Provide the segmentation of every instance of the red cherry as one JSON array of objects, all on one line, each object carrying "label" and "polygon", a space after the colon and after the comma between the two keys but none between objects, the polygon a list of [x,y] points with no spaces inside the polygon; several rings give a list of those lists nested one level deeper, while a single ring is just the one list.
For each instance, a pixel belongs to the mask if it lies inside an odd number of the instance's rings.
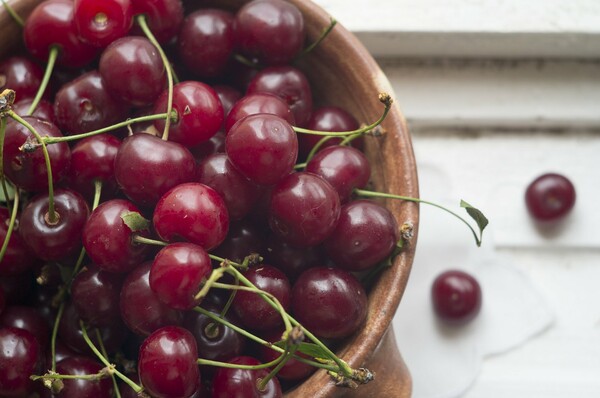
[{"label": "red cherry", "polygon": [[576,194],[574,186],[568,178],[562,175],[555,173],[548,173],[540,176],[530,183],[525,194],[525,200],[527,208],[532,217],[539,221],[555,221],[562,218],[568,214],[574,206],[576,199]]},{"label": "red cherry", "polygon": [[101,1],[93,0],[74,0],[74,20],[79,37],[84,41],[97,47],[105,47],[117,39],[126,35],[133,23],[133,9],[130,0],[105,0]]},{"label": "red cherry", "polygon": [[482,302],[482,294],[480,286],[476,279],[472,275],[460,270],[448,270],[437,276],[432,285],[431,290],[432,303],[435,312],[440,319],[445,322],[450,324],[459,325],[466,324],[477,316],[480,310]]}]

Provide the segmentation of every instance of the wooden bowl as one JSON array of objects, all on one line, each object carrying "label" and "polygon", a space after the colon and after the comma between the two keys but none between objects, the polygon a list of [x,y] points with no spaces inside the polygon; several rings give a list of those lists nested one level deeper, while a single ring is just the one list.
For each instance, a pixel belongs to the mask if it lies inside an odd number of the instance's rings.
[{"label": "wooden bowl", "polygon": [[[338,355],[350,364],[353,368],[366,367],[375,372],[375,381],[353,390],[336,387],[325,371],[319,371],[293,390],[286,393],[287,398],[346,397],[377,398],[390,397],[409,397],[411,393],[411,378],[397,348],[391,322],[405,289],[414,255],[418,222],[418,204],[388,200],[386,205],[396,217],[399,225],[409,221],[414,225],[415,234],[410,243],[401,254],[396,257],[392,267],[383,272],[370,291],[369,298],[369,314],[366,322],[361,329],[338,349]],[[378,118],[384,108],[378,99],[378,93],[385,92],[393,95],[391,86],[375,61],[361,43],[339,23],[327,38],[307,57],[299,64],[310,80],[318,103],[341,106],[350,112],[361,122],[371,122]],[[365,150],[371,161],[373,184],[378,191],[418,197],[417,174],[410,136],[407,130],[405,121],[397,104],[393,106],[383,125],[385,136],[377,138],[368,137]],[[290,0],[304,13],[309,42],[315,40],[330,21],[330,16],[314,3],[306,0]],[[22,42],[20,30],[3,7],[0,7],[0,56],[5,56]],[[40,0],[7,0],[18,14],[25,17]],[[247,0],[221,0],[212,3],[232,9],[237,8]]]}]

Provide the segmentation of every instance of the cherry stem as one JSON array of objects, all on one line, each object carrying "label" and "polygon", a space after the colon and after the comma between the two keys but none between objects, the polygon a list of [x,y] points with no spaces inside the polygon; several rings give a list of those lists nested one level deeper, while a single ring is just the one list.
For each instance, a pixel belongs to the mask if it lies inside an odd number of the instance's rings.
[{"label": "cherry stem", "polygon": [[[108,358],[108,354],[103,343],[102,337],[99,329],[95,327],[95,330],[96,338],[100,347],[100,350],[102,354],[103,354],[105,358]],[[114,392],[116,396],[116,398],[121,398],[121,394],[120,393],[115,375],[111,372],[109,372],[113,383]]]},{"label": "cherry stem", "polygon": [[10,219],[6,233],[4,241],[0,250],[0,263],[1,263],[6,252],[8,247],[9,242],[13,232],[16,221],[16,216],[18,211],[19,201],[19,195],[18,190],[15,190],[15,195]]},{"label": "cherry stem", "polygon": [[115,368],[115,366],[109,362],[106,358],[98,349],[90,339],[83,321],[80,320],[80,328],[82,332],[83,337],[89,347],[103,364],[109,369],[109,373],[113,373],[132,388],[136,393],[140,393],[143,389],[133,381]]},{"label": "cherry stem", "polygon": [[132,238],[133,242],[138,243],[151,245],[156,246],[167,246],[168,244],[169,243],[149,238],[147,238],[137,234],[134,234]]},{"label": "cherry stem", "polygon": [[64,374],[51,373],[43,375],[33,375],[29,378],[34,381],[50,379],[49,380],[61,379],[82,380],[91,380],[96,381],[108,377],[110,372],[103,369],[100,372],[93,374],[78,375]]},{"label": "cherry stem", "polygon": [[309,53],[321,43],[330,33],[338,22],[335,19],[330,17],[330,24],[324,29],[323,30],[317,40],[302,50],[302,52],[295,58],[297,59]]},{"label": "cherry stem", "polygon": [[49,50],[48,60],[43,78],[41,83],[35,96],[33,101],[30,106],[27,112],[27,116],[31,116],[37,107],[45,92],[50,80],[60,49],[57,45],[52,45]]},{"label": "cherry stem", "polygon": [[[5,117],[0,117],[0,179],[2,187],[2,190],[7,207],[9,207],[10,197],[6,183],[6,180],[3,169],[3,163],[4,151],[3,153],[4,146],[5,136],[7,121]],[[0,255],[0,262],[2,258]]]},{"label": "cherry stem", "polygon": [[443,206],[436,203],[418,198],[404,196],[386,193],[377,192],[359,189],[355,189],[354,191],[357,195],[365,197],[385,198],[402,200],[411,202],[420,203],[426,204],[440,209],[452,215],[457,218],[465,224],[471,231],[475,239],[477,246],[481,246],[482,235],[482,231],[480,231],[479,235],[469,223],[468,221],[455,212]]},{"label": "cherry stem", "polygon": [[56,341],[59,327],[65,307],[65,303],[63,301],[59,307],[54,321],[51,338],[51,370],[54,372],[56,369]]},{"label": "cherry stem", "polygon": [[379,101],[384,104],[384,110],[381,116],[374,122],[370,124],[351,131],[333,132],[329,132],[312,130],[299,127],[293,125],[293,130],[298,133],[310,134],[315,135],[323,136],[340,137],[338,136],[344,137],[351,136],[357,134],[361,135],[367,133],[382,123],[391,108],[393,101],[389,94],[385,93],[379,93]]},{"label": "cherry stem", "polygon": [[260,381],[257,385],[258,390],[262,392],[265,390],[266,386],[271,379],[275,377],[280,370],[293,356],[295,351],[295,346],[293,350],[288,350],[288,344],[286,344],[286,348],[285,352],[273,361],[272,362],[278,361],[276,365],[267,376],[260,380]]},{"label": "cherry stem", "polygon": [[53,144],[63,142],[69,142],[113,131],[123,127],[126,127],[132,124],[137,123],[163,119],[167,120],[170,119],[176,120],[177,116],[176,112],[174,110],[169,118],[169,113],[161,113],[128,119],[122,122],[103,128],[80,134],[60,137],[43,137],[43,143],[48,144]]},{"label": "cherry stem", "polygon": [[18,25],[22,28],[24,27],[24,22],[23,20],[16,12],[6,1],[7,0],[2,0],[2,3],[4,7],[9,14]]},{"label": "cherry stem", "polygon": [[38,132],[34,129],[32,125],[18,115],[13,111],[9,109],[8,115],[15,120],[24,126],[36,137],[37,141],[41,144],[45,162],[48,178],[48,201],[49,203],[47,215],[48,215],[46,222],[53,225],[59,221],[59,214],[55,211],[54,200],[54,192],[53,185],[52,170],[49,153],[43,139]]},{"label": "cherry stem", "polygon": [[197,365],[205,365],[219,367],[234,369],[253,370],[263,369],[268,368],[277,364],[280,362],[282,355],[274,360],[269,362],[256,365],[252,365],[234,364],[228,362],[224,362],[211,360],[200,358],[197,359]]},{"label": "cherry stem", "polygon": [[[168,93],[167,102],[167,114],[170,114],[173,108],[173,77],[171,65],[165,53],[148,26],[145,15],[141,14],[136,17],[137,22],[148,39],[157,49],[164,65],[167,76]],[[171,123],[170,118],[166,118],[162,138],[162,139],[166,141],[168,140],[170,123]]]},{"label": "cherry stem", "polygon": [[[306,163],[308,163],[312,158],[323,146],[326,142],[334,138],[336,138],[332,136],[324,136],[315,144],[309,153],[306,158]],[[363,135],[361,134],[356,134],[359,135]]]}]

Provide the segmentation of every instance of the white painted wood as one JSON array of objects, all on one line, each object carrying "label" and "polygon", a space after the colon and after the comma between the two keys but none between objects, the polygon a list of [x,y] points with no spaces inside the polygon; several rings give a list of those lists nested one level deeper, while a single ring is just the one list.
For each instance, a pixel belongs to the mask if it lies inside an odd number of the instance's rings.
[{"label": "white painted wood", "polygon": [[537,62],[519,61],[438,61],[424,60],[409,62],[404,61],[385,60],[380,63],[395,89],[397,99],[412,129],[448,127],[459,128],[467,127],[476,129],[501,127],[563,129],[586,128],[600,128],[600,62],[588,62],[566,61],[559,62],[541,61]]},{"label": "white painted wood", "polygon": [[314,0],[360,38],[375,56],[430,57],[499,57],[536,58],[541,57],[596,58],[600,57],[600,2],[592,0],[380,0],[375,2],[370,0]]}]

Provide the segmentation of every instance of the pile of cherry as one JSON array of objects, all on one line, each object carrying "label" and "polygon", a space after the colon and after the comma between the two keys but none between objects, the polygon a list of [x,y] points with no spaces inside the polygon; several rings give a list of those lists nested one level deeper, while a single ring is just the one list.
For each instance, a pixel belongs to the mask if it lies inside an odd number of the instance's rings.
[{"label": "pile of cherry", "polygon": [[[145,394],[158,397],[280,396],[282,390],[307,377],[317,367],[328,369],[341,385],[371,378],[354,374],[316,339],[334,343],[355,333],[367,315],[367,294],[357,275],[369,274],[391,256],[401,238],[396,220],[388,210],[374,201],[356,199],[355,190],[367,187],[371,168],[360,148],[359,122],[336,106],[315,107],[307,77],[292,64],[306,46],[303,17],[296,7],[282,0],[254,0],[235,13],[216,9],[186,10],[180,0],[46,0],[27,19],[23,28],[26,52],[0,62],[0,89],[11,89],[2,96],[2,190],[6,207],[0,208],[0,242],[5,242],[0,263],[0,396],[106,397]],[[356,132],[326,140],[301,130]],[[46,91],[41,64],[57,63]],[[165,68],[164,52],[172,65]],[[172,71],[179,78],[171,85]]]}]

